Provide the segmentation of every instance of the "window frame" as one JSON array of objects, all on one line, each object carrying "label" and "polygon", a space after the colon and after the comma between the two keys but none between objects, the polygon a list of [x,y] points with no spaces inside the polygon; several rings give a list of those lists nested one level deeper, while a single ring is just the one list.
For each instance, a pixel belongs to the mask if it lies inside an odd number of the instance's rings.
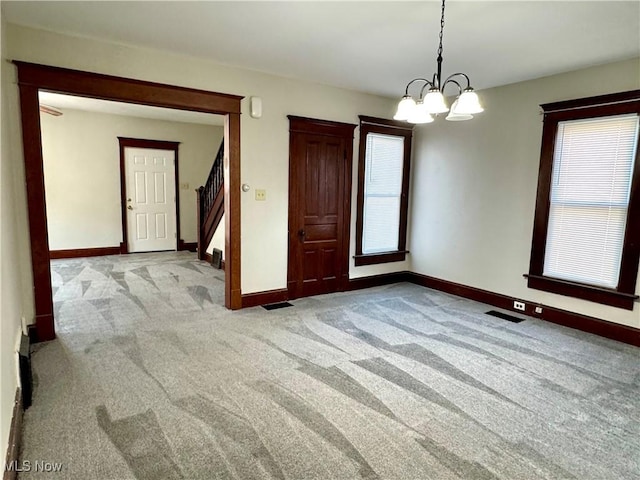
[{"label": "window frame", "polygon": [[526,276],[529,288],[586,300],[628,310],[633,310],[635,301],[639,298],[635,293],[640,255],[640,139],[636,146],[636,157],[632,175],[618,285],[613,289],[546,276],[543,274],[550,209],[554,154],[559,122],[635,113],[640,115],[640,90],[626,92],[546,104],[541,105],[544,117],[537,194],[529,272]]},{"label": "window frame", "polygon": [[[360,130],[358,170],[358,180],[356,226],[356,252],[354,256],[355,266],[359,266],[404,261],[408,252],[406,247],[409,188],[413,130],[413,126],[403,122],[360,115]],[[398,237],[398,249],[386,252],[380,252],[367,254],[363,252],[364,200],[367,134],[376,133],[386,135],[404,137],[404,147],[402,185],[400,201],[400,217]]]}]

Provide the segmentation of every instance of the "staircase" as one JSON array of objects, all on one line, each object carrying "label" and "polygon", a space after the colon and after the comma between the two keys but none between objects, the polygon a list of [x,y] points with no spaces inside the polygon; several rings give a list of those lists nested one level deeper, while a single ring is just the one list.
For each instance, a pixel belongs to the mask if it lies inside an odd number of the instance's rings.
[{"label": "staircase", "polygon": [[205,185],[200,187],[196,190],[197,194],[198,236],[197,246],[198,258],[204,260],[207,249],[224,213],[224,178],[223,173],[224,139],[220,146]]}]

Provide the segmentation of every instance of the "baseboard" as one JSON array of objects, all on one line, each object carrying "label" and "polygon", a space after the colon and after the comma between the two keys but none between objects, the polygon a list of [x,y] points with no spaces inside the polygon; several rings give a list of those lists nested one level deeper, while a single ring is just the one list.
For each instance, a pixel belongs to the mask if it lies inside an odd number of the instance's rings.
[{"label": "baseboard", "polygon": [[185,251],[196,252],[197,250],[197,242],[186,242],[182,239],[180,239],[178,243],[178,251]]},{"label": "baseboard", "polygon": [[[530,316],[561,325],[615,340],[636,346],[640,346],[640,329],[630,327],[584,315],[508,296],[416,273],[406,272],[407,281],[423,286],[508,310],[526,314]],[[519,301],[525,303],[525,312],[513,309],[513,301]],[[536,306],[542,308],[542,314],[535,313]]]},{"label": "baseboard", "polygon": [[[211,264],[213,259],[211,254],[205,252],[203,260],[204,261],[210,264]],[[224,258],[221,262],[221,265],[220,270],[225,270],[225,262]]]},{"label": "baseboard", "polygon": [[22,397],[19,387],[16,392],[9,436],[9,440],[4,468],[3,480],[16,480],[19,466],[19,456],[22,439],[22,422],[23,418]]},{"label": "baseboard", "polygon": [[78,249],[56,250],[49,251],[51,259],[63,259],[72,258],[91,257],[111,255],[117,255],[121,254],[121,246],[115,247],[106,247],[92,248]]},{"label": "baseboard", "polygon": [[409,277],[409,272],[394,272],[392,273],[380,274],[371,276],[349,279],[348,283],[345,289],[349,291],[361,289],[369,288],[402,282],[411,281]]},{"label": "baseboard", "polygon": [[242,308],[247,308],[252,307],[285,301],[289,299],[287,289],[278,289],[274,290],[271,290],[246,294],[242,294]]}]

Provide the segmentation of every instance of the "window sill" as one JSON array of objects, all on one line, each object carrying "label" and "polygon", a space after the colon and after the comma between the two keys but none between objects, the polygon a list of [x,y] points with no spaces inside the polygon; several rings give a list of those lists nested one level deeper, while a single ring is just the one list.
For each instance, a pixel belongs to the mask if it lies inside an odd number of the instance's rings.
[{"label": "window sill", "polygon": [[391,252],[384,252],[372,254],[358,254],[354,256],[355,262],[355,266],[360,266],[376,264],[404,261],[407,253],[410,253],[407,251],[393,251]]},{"label": "window sill", "polygon": [[549,277],[529,274],[523,276],[528,279],[528,287],[533,289],[540,290],[561,295],[574,297],[598,303],[628,310],[633,310],[635,301],[639,298],[637,295],[620,292],[610,289]]}]

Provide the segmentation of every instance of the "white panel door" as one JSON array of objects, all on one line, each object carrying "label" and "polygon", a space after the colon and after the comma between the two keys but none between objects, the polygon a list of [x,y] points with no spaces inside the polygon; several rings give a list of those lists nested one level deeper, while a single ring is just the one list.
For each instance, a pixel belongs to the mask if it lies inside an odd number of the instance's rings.
[{"label": "white panel door", "polygon": [[126,203],[128,239],[128,252],[143,252],[177,250],[176,225],[175,152],[170,150],[160,150],[141,148],[125,147]]}]

